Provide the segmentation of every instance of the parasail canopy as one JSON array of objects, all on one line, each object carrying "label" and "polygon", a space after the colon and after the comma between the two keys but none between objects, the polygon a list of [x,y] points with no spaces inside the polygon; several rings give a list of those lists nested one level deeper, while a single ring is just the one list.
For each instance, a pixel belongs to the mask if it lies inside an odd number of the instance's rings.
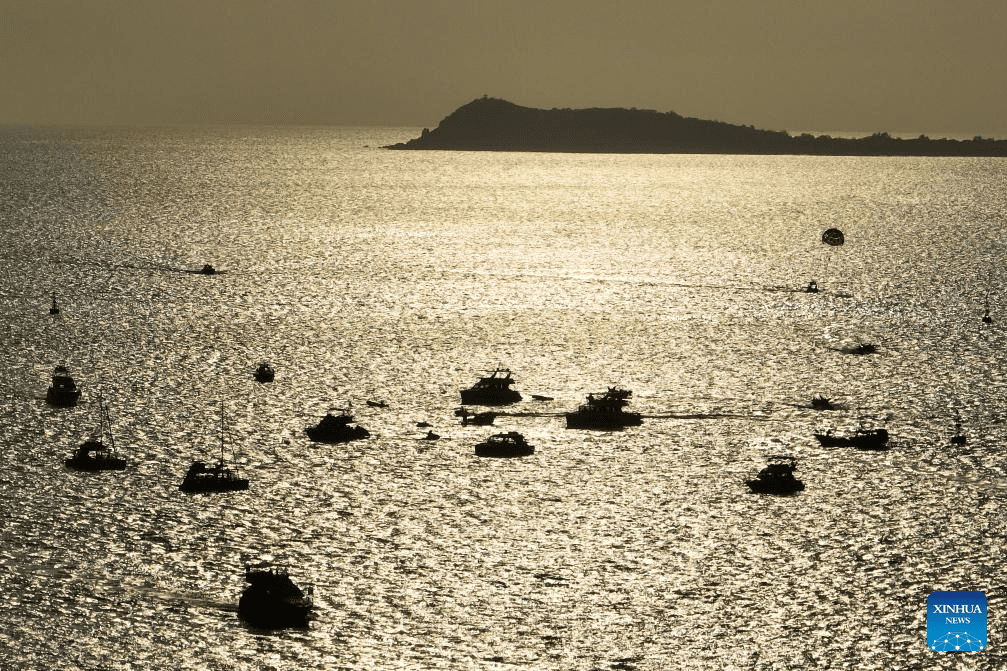
[{"label": "parasail canopy", "polygon": [[825,230],[822,236],[822,241],[826,244],[833,246],[839,246],[844,244],[844,235],[839,229],[833,228]]}]

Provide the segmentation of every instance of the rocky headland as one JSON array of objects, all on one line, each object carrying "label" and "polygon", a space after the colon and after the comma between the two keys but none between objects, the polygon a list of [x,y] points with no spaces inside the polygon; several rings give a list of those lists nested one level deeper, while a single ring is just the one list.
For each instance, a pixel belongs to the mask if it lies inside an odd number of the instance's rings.
[{"label": "rocky headland", "polygon": [[976,137],[970,140],[932,139],[925,136],[909,139],[897,138],[883,132],[860,138],[837,138],[826,135],[791,135],[784,131],[763,130],[748,126],[681,116],[673,112],[617,108],[561,109],[539,109],[523,107],[501,99],[484,96],[462,106],[441,121],[435,130],[424,129],[420,137],[386,147],[390,149],[624,153],[783,154],[872,156],[1007,156],[1007,141]]}]

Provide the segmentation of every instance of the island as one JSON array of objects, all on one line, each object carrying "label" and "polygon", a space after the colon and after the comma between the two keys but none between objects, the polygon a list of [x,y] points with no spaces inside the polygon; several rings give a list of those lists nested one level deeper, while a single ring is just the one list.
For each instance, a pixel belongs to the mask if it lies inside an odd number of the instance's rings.
[{"label": "island", "polygon": [[399,150],[457,150],[604,153],[779,154],[851,156],[954,156],[1007,157],[1007,140],[996,140],[977,136],[969,140],[933,139],[923,135],[910,139],[898,138],[883,132],[860,138],[841,138],[807,133],[792,135],[785,131],[762,130],[753,127],[634,108],[542,109],[524,107],[502,99],[484,96],[462,106],[441,121],[435,130],[424,129],[418,138],[384,147]]}]

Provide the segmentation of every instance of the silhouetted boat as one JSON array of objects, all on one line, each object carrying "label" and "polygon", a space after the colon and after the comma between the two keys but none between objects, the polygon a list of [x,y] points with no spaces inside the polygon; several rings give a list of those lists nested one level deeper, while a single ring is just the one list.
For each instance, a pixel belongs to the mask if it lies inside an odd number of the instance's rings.
[{"label": "silhouetted boat", "polygon": [[615,387],[611,387],[602,395],[589,394],[586,403],[582,405],[575,411],[566,413],[566,428],[607,429],[617,429],[629,426],[636,426],[642,424],[642,417],[639,413],[631,412],[625,412],[623,408],[628,404],[628,398],[632,395],[631,391]]},{"label": "silhouetted boat", "polygon": [[238,607],[239,617],[248,624],[258,628],[271,629],[306,627],[312,611],[313,604],[309,589],[308,595],[294,584],[284,567],[254,567],[246,566],[245,579],[249,584],[240,597]]},{"label": "silhouetted boat", "polygon": [[956,416],[955,427],[955,434],[950,438],[950,443],[954,445],[963,445],[967,444],[967,437],[963,432],[960,417]]},{"label": "silhouetted boat", "polygon": [[181,491],[188,493],[215,493],[248,490],[250,480],[240,477],[235,469],[226,466],[224,454],[225,430],[223,408],[223,402],[221,402],[220,435],[220,457],[215,464],[208,466],[202,461],[195,461],[191,465],[179,487]]},{"label": "silhouetted boat", "polygon": [[864,450],[886,450],[890,434],[884,428],[870,429],[859,426],[852,436],[842,436],[833,434],[831,429],[824,433],[814,433],[815,437],[822,446],[833,447],[853,447]]},{"label": "silhouetted boat", "polygon": [[199,274],[210,275],[214,275],[217,271],[211,264],[205,264],[199,272]]},{"label": "silhouetted boat", "polygon": [[81,394],[67,368],[62,365],[57,365],[53,374],[51,384],[47,391],[46,402],[52,405],[66,407],[75,406]]},{"label": "silhouetted boat", "polygon": [[805,289],[805,293],[818,293],[819,289],[815,280],[811,280]]},{"label": "silhouetted boat", "polygon": [[512,431],[493,435],[483,442],[479,443],[475,446],[475,455],[483,457],[494,457],[501,458],[527,456],[534,453],[534,447],[528,444],[522,434]]},{"label": "silhouetted boat", "polygon": [[438,440],[441,436],[431,430],[420,440],[434,441]]},{"label": "silhouetted boat", "polygon": [[496,368],[490,376],[480,378],[478,382],[468,389],[461,390],[461,403],[472,405],[505,405],[520,401],[522,397],[519,392],[510,388],[514,381],[511,376],[511,371],[507,369]]},{"label": "silhouetted boat", "polygon": [[99,425],[96,438],[91,438],[80,445],[71,457],[65,459],[65,465],[76,470],[93,472],[107,470],[123,470],[126,466],[126,460],[118,455],[112,434],[110,421],[107,409],[99,392],[98,401],[98,407]]},{"label": "silhouetted boat", "polygon": [[353,424],[353,417],[348,410],[343,409],[338,415],[326,414],[315,427],[306,427],[305,431],[309,438],[314,441],[328,443],[338,443],[361,439],[369,437],[370,433],[362,427]]},{"label": "silhouetted boat", "polygon": [[55,292],[53,292],[52,297],[52,303],[49,312],[50,315],[56,315],[60,314],[60,310],[57,304]]},{"label": "silhouetted boat", "polygon": [[367,400],[366,403],[369,407],[384,408],[388,407],[387,403],[383,401],[377,401]]},{"label": "silhouetted boat", "polygon": [[849,353],[857,355],[865,355],[872,354],[877,352],[877,346],[870,343],[861,343],[847,350]]},{"label": "silhouetted boat", "polygon": [[533,400],[540,401],[549,401],[554,400],[553,397],[542,395],[533,394],[531,397]]},{"label": "silhouetted boat", "polygon": [[254,378],[261,383],[273,382],[275,375],[275,370],[266,362],[260,362],[258,365],[254,374]]},{"label": "silhouetted boat", "polygon": [[820,394],[819,394],[812,397],[811,404],[811,408],[819,410],[833,410],[838,408],[829,399]]},{"label": "silhouetted boat", "polygon": [[803,491],[805,487],[803,482],[795,478],[793,474],[797,467],[797,461],[794,457],[774,455],[769,457],[770,463],[759,472],[758,476],[754,479],[745,481],[753,493],[785,495]]},{"label": "silhouetted boat", "polygon": [[497,417],[498,413],[492,411],[488,411],[473,413],[465,408],[460,408],[455,411],[455,415],[462,418],[462,425],[492,425]]}]

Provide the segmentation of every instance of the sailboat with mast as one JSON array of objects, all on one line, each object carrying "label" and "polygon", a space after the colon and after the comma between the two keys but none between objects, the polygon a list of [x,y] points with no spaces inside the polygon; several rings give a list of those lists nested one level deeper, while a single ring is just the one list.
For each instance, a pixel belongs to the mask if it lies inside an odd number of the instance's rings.
[{"label": "sailboat with mast", "polygon": [[220,455],[217,462],[209,466],[204,461],[194,461],[190,466],[179,488],[182,492],[191,493],[212,493],[248,490],[249,482],[248,478],[241,478],[236,469],[227,466],[225,460],[225,440],[226,430],[224,420],[224,413],[223,402],[221,402],[220,417]]},{"label": "sailboat with mast", "polygon": [[124,470],[127,463],[126,459],[119,456],[116,449],[111,429],[111,425],[107,406],[103,401],[100,391],[98,397],[98,407],[99,425],[96,436],[87,440],[79,446],[72,456],[65,460],[66,466],[77,470],[91,472],[109,470]]}]

